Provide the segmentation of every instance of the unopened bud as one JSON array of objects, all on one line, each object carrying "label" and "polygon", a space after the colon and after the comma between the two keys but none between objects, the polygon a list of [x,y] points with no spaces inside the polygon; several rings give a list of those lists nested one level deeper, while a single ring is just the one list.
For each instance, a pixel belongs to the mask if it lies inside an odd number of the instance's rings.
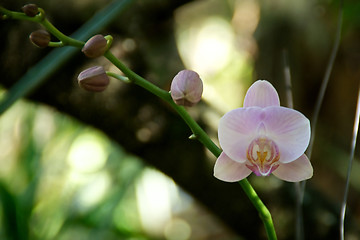
[{"label": "unopened bud", "polygon": [[29,37],[31,42],[36,46],[42,48],[47,47],[51,39],[51,37],[49,33],[45,30],[39,29],[41,30],[37,30],[31,33]]},{"label": "unopened bud", "polygon": [[104,37],[104,36],[99,34],[94,36],[87,41],[82,49],[82,51],[87,57],[91,58],[95,58],[101,56],[106,52],[107,48],[107,41]]},{"label": "unopened bud", "polygon": [[170,88],[172,98],[176,104],[184,106],[192,106],[199,102],[201,98],[203,90],[203,85],[202,81],[197,73],[193,71],[189,70],[182,70],[175,76],[171,84],[171,90]]},{"label": "unopened bud", "polygon": [[78,77],[78,82],[80,86],[81,87],[87,91],[98,92],[104,91],[107,87],[109,83],[109,78],[106,73],[103,67],[101,66],[96,66],[89,68],[81,72]]},{"label": "unopened bud", "polygon": [[36,16],[39,12],[38,7],[36,4],[27,4],[22,7],[22,10],[27,16],[32,17]]}]

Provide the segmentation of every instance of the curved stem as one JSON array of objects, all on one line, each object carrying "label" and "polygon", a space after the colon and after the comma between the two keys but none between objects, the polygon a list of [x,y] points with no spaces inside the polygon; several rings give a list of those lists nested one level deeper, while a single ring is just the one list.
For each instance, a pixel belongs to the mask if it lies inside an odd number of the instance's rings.
[{"label": "curved stem", "polygon": [[317,122],[320,110],[325,94],[335,60],[340,44],[343,19],[343,4],[344,6],[343,0],[340,0],[339,5],[339,13],[337,23],[336,33],[333,47],[332,48],[330,57],[325,72],[320,89],[319,94],[317,98],[316,103],[314,110],[313,116],[311,121],[313,134],[311,136],[309,146],[307,151],[306,154],[311,161],[311,158],[312,152],[315,136],[315,129],[317,125]]},{"label": "curved stem", "polygon": [[65,45],[68,45],[76,47],[82,48],[84,44],[84,42],[74,39],[65,35],[60,31],[50,22],[45,18],[40,22],[52,35],[53,35],[58,39]]},{"label": "curved stem", "polygon": [[[104,56],[128,77],[129,81],[147,90],[170,104],[183,119],[192,131],[194,136],[208,149],[217,157],[221,154],[221,150],[209,137],[206,133],[189,114],[184,107],[178,105],[173,101],[169,92],[164,90],[149,82],[128,68],[109,51],[106,51]],[[65,35],[52,25],[44,16],[44,12],[34,17],[29,17],[22,13],[14,12],[8,10],[0,6],[0,13],[4,14],[3,18],[12,18],[22,20],[26,20],[40,23],[51,33],[61,41],[65,45],[70,45],[75,47],[82,48],[84,44],[84,42],[74,39]],[[260,217],[264,224],[268,237],[268,239],[273,240],[277,239],[271,215],[269,211],[260,199],[247,179],[244,179],[239,182],[244,191],[252,203],[259,213]],[[117,74],[107,72],[108,75],[116,78],[122,80]]]},{"label": "curved stem", "polygon": [[[296,215],[295,224],[295,239],[298,240],[302,240],[304,235],[303,220],[302,206],[303,194],[300,182],[295,182],[294,185],[296,194],[295,217]],[[287,106],[289,108],[293,108],[293,100],[291,82],[291,75],[290,68],[288,60],[288,55],[286,50],[285,48],[283,52],[284,66],[284,75],[286,92]]]},{"label": "curved stem", "polygon": [[11,11],[1,6],[0,7],[0,13],[4,14],[3,15],[2,18],[5,19],[12,19],[23,20],[35,22],[40,22],[42,18],[41,16],[30,17],[25,14],[26,13]]},{"label": "curved stem", "polygon": [[132,83],[132,82],[131,79],[130,81],[128,77],[111,72],[107,71],[106,70],[106,74],[111,77],[115,78],[125,83]]},{"label": "curved stem", "polygon": [[109,51],[106,51],[104,55],[108,60],[112,63],[120,70],[129,78],[129,80],[145,89],[166,101],[169,101],[171,98],[170,94],[166,91],[156,86],[143,78],[134,72],[129,69],[118,59]]},{"label": "curved stem", "polygon": [[[218,157],[221,153],[221,149],[213,142],[205,132],[189,114],[184,107],[177,105],[172,99],[170,93],[166,91],[159,88],[133,72],[129,69],[121,62],[109,51],[108,51],[103,55],[128,77],[130,81],[144,88],[167,102],[174,108],[183,119],[190,128],[197,139],[208,149],[212,152],[214,156]],[[254,206],[259,213],[260,217],[264,224],[268,239],[273,240],[277,239],[276,234],[271,215],[269,211],[259,197],[247,179],[244,179],[239,182],[242,188]]]},{"label": "curved stem", "polygon": [[0,6],[0,13],[2,13],[4,19],[10,18],[11,19],[24,20],[29,21],[36,22],[42,25],[45,27],[47,31],[48,31],[58,39],[65,45],[68,45],[76,47],[82,48],[84,44],[84,42],[77,40],[67,36],[57,29],[51,22],[46,19],[44,11],[40,8],[39,9],[39,14],[33,17],[30,17],[23,13],[8,10]]},{"label": "curved stem", "polygon": [[59,41],[60,42],[49,42],[48,47],[63,47],[64,46],[63,42]]},{"label": "curved stem", "polygon": [[277,238],[275,229],[273,224],[272,217],[270,212],[266,207],[250,184],[247,179],[244,179],[239,182],[242,188],[256,209],[259,213],[261,220],[262,220],[269,240],[276,240]]},{"label": "curved stem", "polygon": [[197,139],[202,143],[217,157],[220,155],[221,151],[213,142],[208,136],[205,132],[187,112],[184,107],[175,104],[171,97],[170,93],[160,88],[149,82],[129,69],[121,62],[109,51],[108,51],[103,55],[128,77],[130,81],[144,88],[150,92],[154,94],[170,104],[178,113],[183,119],[190,128]]},{"label": "curved stem", "polygon": [[350,155],[346,179],[345,188],[343,199],[341,207],[340,218],[340,240],[344,240],[345,238],[345,217],[347,201],[349,189],[351,172],[353,163],[356,145],[359,127],[360,115],[360,88],[359,86],[358,92],[358,96],[356,108],[355,119],[354,123],[353,130],[352,138]]}]

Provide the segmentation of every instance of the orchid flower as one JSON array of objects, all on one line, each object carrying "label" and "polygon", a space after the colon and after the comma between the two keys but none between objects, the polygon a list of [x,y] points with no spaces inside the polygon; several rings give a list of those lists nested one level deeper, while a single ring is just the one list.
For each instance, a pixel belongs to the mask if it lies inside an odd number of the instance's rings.
[{"label": "orchid flower", "polygon": [[215,164],[214,171],[214,176],[222,181],[231,182],[239,181],[249,176],[252,172],[258,176],[269,176],[271,173],[280,179],[291,182],[297,182],[311,178],[313,174],[313,168],[308,158],[304,153],[309,144],[310,136],[310,122],[303,114],[293,109],[280,106],[279,96],[275,88],[267,80],[257,80],[247,91],[242,108],[235,109],[227,113],[221,118],[219,123],[218,134],[220,145],[223,151],[218,158]]}]

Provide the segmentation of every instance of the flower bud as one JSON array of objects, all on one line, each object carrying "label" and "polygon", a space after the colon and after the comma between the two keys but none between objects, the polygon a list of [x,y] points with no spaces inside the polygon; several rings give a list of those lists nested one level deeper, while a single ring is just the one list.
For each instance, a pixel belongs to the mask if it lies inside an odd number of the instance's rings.
[{"label": "flower bud", "polygon": [[182,70],[175,76],[171,84],[171,96],[175,103],[179,105],[186,106],[192,106],[199,102],[201,98],[203,90],[203,85],[202,81],[197,73],[193,71],[189,70]]},{"label": "flower bud", "polygon": [[107,87],[109,83],[109,79],[103,67],[101,66],[95,66],[90,68],[89,68],[81,72],[78,77],[78,82],[80,86],[81,87],[87,91],[98,92],[104,91]]},{"label": "flower bud", "polygon": [[27,16],[32,17],[36,16],[39,12],[38,7],[36,4],[27,4],[22,7],[22,10]]},{"label": "flower bud", "polygon": [[42,48],[43,48],[47,47],[51,39],[51,37],[49,33],[45,30],[41,29],[39,30],[37,30],[31,33],[29,37],[31,42],[36,46]]},{"label": "flower bud", "polygon": [[87,57],[91,58],[95,58],[101,56],[106,52],[107,48],[107,41],[104,37],[104,36],[99,34],[94,36],[87,41],[82,49],[82,51]]}]

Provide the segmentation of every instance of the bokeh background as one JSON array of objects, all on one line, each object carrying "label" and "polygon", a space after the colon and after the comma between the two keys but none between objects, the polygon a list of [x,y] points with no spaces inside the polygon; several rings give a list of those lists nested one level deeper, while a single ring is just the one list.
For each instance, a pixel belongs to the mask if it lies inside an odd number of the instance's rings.
[{"label": "bokeh background", "polygon": [[[59,50],[35,48],[28,40],[28,35],[40,27],[35,23],[7,20],[0,22],[0,80],[2,101],[9,95],[31,87],[31,91],[0,116],[0,239],[164,239],[173,240],[202,239],[265,239],[265,232],[257,213],[238,184],[221,182],[212,176],[213,166],[216,159],[197,142],[187,139],[191,132],[176,114],[165,103],[136,86],[123,84],[113,79],[108,89],[98,94],[86,92],[78,87],[76,80],[79,71],[94,65],[102,65],[108,70],[119,72],[104,58],[89,60],[76,50],[64,61]],[[279,0],[176,1],[170,0],[127,0],[114,19],[101,27],[99,33],[112,35],[114,40],[111,50],[132,70],[164,89],[169,89],[172,77],[185,68],[197,71],[204,82],[203,102],[188,110],[217,143],[217,122],[225,112],[241,106],[246,89],[257,79],[267,79],[277,88],[283,105],[287,105],[284,69],[288,66],[291,74],[294,108],[311,118],[335,37],[340,1],[330,0],[293,1]],[[304,239],[338,239],[340,208],[344,190],[360,75],[360,2],[356,0],[345,1],[341,43],[320,113],[315,135],[315,142],[311,160],[314,168],[314,177],[307,182],[304,203]],[[281,181],[272,176],[264,178],[250,176],[249,180],[272,213],[279,239],[295,239],[295,207],[296,197],[294,184]],[[34,2],[45,10],[49,19],[64,33],[70,35],[110,4],[110,0],[43,0]],[[346,220],[346,240],[360,239],[360,164],[356,150],[350,187]],[[2,0],[0,4],[8,9],[19,11],[27,1],[13,0]],[[44,79],[38,80],[44,69],[52,70]],[[45,58],[48,54],[57,59],[54,66]],[[25,75],[30,69],[37,69],[30,76]]]}]

